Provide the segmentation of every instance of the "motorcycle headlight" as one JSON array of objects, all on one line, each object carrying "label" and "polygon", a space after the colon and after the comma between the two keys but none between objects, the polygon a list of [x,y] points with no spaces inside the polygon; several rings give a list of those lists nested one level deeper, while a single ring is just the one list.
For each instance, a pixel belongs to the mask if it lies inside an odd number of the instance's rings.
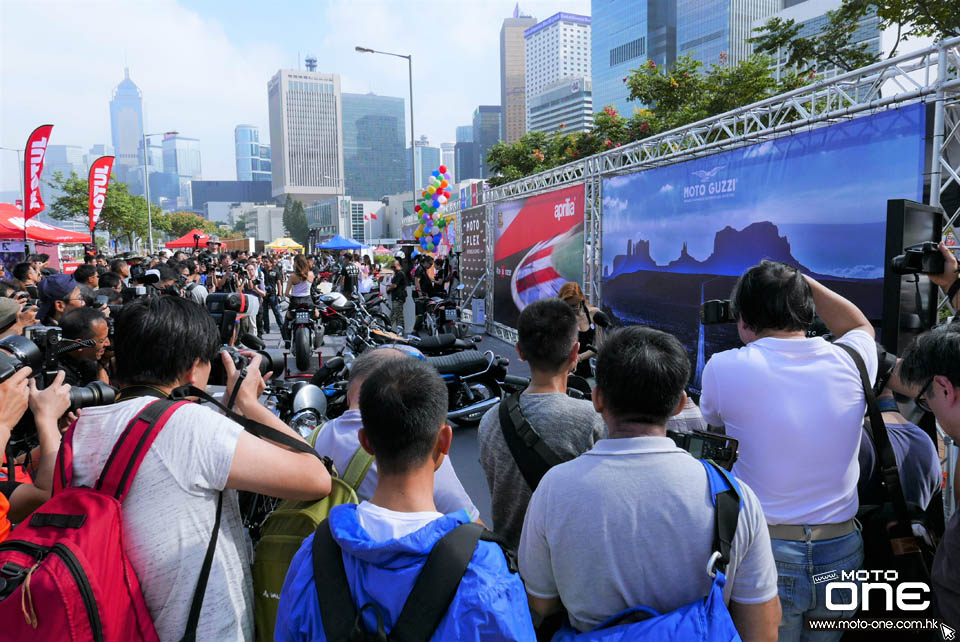
[{"label": "motorcycle headlight", "polygon": [[312,433],[321,423],[320,418],[313,409],[304,409],[294,414],[289,423],[290,427],[298,433],[302,438],[307,439]]}]

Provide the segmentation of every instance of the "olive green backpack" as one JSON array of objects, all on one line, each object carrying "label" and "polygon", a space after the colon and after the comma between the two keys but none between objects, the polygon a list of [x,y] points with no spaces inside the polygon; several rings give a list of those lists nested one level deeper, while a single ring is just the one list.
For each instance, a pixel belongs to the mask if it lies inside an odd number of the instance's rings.
[{"label": "olive green backpack", "polygon": [[[255,622],[258,642],[273,642],[280,595],[288,569],[295,554],[308,536],[316,531],[318,525],[328,517],[332,508],[342,504],[358,503],[356,490],[364,479],[375,458],[360,446],[352,457],[342,477],[333,476],[331,492],[327,497],[316,502],[283,500],[264,522],[261,539],[257,547],[253,569]],[[310,435],[309,442],[314,446],[322,425]]]}]

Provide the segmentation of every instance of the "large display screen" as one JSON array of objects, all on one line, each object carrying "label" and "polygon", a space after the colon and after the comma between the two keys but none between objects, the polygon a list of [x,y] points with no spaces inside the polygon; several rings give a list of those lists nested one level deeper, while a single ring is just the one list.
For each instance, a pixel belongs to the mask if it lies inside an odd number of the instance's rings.
[{"label": "large display screen", "polygon": [[583,274],[584,224],[584,186],[580,185],[526,198],[497,204],[494,215],[495,250],[494,283],[494,320],[509,327],[515,327],[520,311],[528,304],[541,298],[555,296],[563,284],[572,281],[582,284]]},{"label": "large display screen", "polygon": [[702,301],[728,298],[736,281],[745,270],[766,258],[793,264],[858,305],[878,325],[882,309],[887,199],[896,198],[922,200],[924,157],[925,107],[918,104],[825,127],[682,163],[603,180],[603,307],[622,324],[646,324],[672,333],[684,343],[696,368],[692,388],[698,392],[700,375],[707,359],[715,352],[740,346],[735,325],[701,326],[698,316]]}]

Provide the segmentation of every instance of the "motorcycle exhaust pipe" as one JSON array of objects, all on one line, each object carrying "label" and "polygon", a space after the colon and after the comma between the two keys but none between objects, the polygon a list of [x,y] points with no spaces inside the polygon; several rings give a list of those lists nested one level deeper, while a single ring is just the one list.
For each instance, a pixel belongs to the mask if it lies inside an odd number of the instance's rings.
[{"label": "motorcycle exhaust pipe", "polygon": [[461,419],[470,415],[480,413],[484,413],[501,401],[499,397],[494,397],[454,410],[448,412],[447,418],[453,420]]}]

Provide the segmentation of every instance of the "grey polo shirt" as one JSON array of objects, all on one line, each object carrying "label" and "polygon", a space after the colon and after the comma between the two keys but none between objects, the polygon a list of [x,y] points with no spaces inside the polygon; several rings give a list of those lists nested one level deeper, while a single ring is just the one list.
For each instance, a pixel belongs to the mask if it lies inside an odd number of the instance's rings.
[{"label": "grey polo shirt", "polygon": [[[560,597],[575,628],[585,632],[621,610],[641,604],[666,613],[707,595],[712,581],[704,569],[712,552],[715,514],[706,473],[701,463],[663,436],[601,440],[577,459],[558,465],[546,474],[529,502],[519,550],[520,572],[530,595],[546,599]],[[764,517],[758,500],[750,488],[740,482],[743,503],[731,552],[723,598],[741,603],[763,603],[777,596],[777,573]]]}]

